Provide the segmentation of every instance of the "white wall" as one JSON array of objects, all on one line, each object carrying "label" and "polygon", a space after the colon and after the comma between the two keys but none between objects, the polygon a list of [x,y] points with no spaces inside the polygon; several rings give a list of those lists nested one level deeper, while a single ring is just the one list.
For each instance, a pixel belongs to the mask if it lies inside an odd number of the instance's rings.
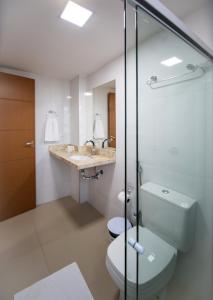
[{"label": "white wall", "polygon": [[92,97],[87,97],[83,94],[86,92],[86,79],[82,77],[79,76],[70,81],[70,93],[72,98],[71,103],[71,143],[77,145],[83,145],[86,141],[87,140],[92,138],[92,126],[89,121],[90,120],[91,120],[92,101]]},{"label": "white wall", "polygon": [[13,70],[4,68],[0,68],[2,72],[23,76],[35,79],[35,116],[36,128],[35,132],[36,146],[36,201],[37,205],[60,198],[71,194],[70,180],[71,182],[70,168],[64,164],[49,155],[48,148],[49,145],[44,143],[44,128],[46,117],[48,110],[54,110],[57,112],[61,138],[60,143],[70,143],[70,108],[71,110],[70,101],[66,98],[70,93],[68,81],[44,77],[38,75],[26,73],[21,71]]},{"label": "white wall", "polygon": [[212,32],[213,24],[213,1],[209,0],[204,2],[200,9],[195,11],[189,15],[184,18],[183,20],[188,27],[202,40],[212,49],[213,49],[213,36]]},{"label": "white wall", "polygon": [[87,119],[90,113],[91,112],[87,112],[88,107],[89,109],[88,105],[90,105],[90,97],[85,96],[84,94],[86,91],[86,80],[84,77],[80,77],[79,80],[79,145],[84,145],[85,143],[89,138],[88,139],[89,129],[87,123]]},{"label": "white wall", "polygon": [[44,130],[46,115],[49,109],[56,111],[58,118],[60,134],[60,144],[66,143],[70,143],[71,139],[70,134],[71,122],[71,101],[66,98],[70,93],[69,88],[69,82],[57,79],[35,76],[35,83],[36,125],[36,193],[37,205],[42,204],[71,194],[71,187],[70,183],[71,179],[71,172],[70,167],[49,155],[48,149],[49,145],[44,143]]},{"label": "white wall", "polygon": [[70,81],[70,96],[72,97],[71,102],[71,138],[70,142],[73,144],[78,145],[79,143],[79,77],[77,77]]},{"label": "white wall", "polygon": [[116,165],[111,165],[105,166],[102,168],[104,171],[104,175],[97,181],[92,182],[90,185],[90,203],[100,211],[104,215],[108,218],[115,216],[123,215],[123,206],[117,200],[117,195],[121,190],[124,186],[124,61],[122,56],[114,61],[105,66],[93,74],[89,75],[87,79],[87,90],[91,90],[96,87],[100,86],[113,80],[115,80],[116,84],[116,152]]}]

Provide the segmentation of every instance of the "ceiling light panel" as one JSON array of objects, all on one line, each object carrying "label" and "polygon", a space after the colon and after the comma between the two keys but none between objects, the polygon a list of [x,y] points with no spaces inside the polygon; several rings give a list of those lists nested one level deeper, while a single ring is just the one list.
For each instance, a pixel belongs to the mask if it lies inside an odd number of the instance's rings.
[{"label": "ceiling light panel", "polygon": [[182,60],[176,57],[172,57],[163,61],[161,61],[161,65],[162,64],[166,66],[170,67],[183,62]]},{"label": "ceiling light panel", "polygon": [[91,17],[92,13],[91,11],[71,1],[68,1],[65,8],[60,17],[65,20],[74,24],[80,27],[83,27],[90,17]]}]

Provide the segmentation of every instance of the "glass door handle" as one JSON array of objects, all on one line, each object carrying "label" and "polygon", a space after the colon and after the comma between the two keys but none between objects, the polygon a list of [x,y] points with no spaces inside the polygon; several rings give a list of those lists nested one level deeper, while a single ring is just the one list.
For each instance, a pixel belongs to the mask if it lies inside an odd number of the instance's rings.
[{"label": "glass door handle", "polygon": [[138,171],[139,183],[141,187],[142,185],[142,177],[143,169],[140,162],[138,160]]}]

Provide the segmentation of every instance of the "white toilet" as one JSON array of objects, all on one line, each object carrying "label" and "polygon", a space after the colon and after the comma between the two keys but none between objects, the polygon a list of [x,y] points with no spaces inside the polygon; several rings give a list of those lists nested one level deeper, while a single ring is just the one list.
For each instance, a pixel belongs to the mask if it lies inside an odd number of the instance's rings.
[{"label": "white toilet", "polygon": [[[196,207],[196,201],[193,199],[184,195],[150,182],[142,185],[140,198],[141,200],[143,227],[139,226],[139,242],[144,248],[144,253],[139,255],[139,270],[138,274],[139,292],[139,299],[147,300],[148,299],[163,299],[166,288],[175,270],[177,255],[177,251],[187,252],[192,244],[194,233],[194,227]],[[123,233],[110,244],[107,251],[106,264],[108,270],[112,278],[120,289],[120,299],[123,299],[124,289],[124,277],[125,267],[124,246],[125,234]],[[135,299],[136,283],[136,250],[128,244],[127,247],[127,290],[128,300]],[[136,239],[136,227],[127,231],[127,241],[131,238]]]}]

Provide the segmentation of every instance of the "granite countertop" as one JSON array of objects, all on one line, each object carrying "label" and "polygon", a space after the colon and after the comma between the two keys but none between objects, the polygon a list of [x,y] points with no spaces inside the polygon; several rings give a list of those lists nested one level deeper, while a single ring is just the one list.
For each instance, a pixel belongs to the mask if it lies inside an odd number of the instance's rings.
[{"label": "granite countertop", "polygon": [[[57,158],[74,167],[78,170],[106,165],[115,163],[116,162],[115,155],[115,148],[108,147],[103,149],[95,149],[95,153],[93,155],[92,151],[92,147],[90,146],[77,146],[73,145],[74,147],[74,151],[70,152],[68,152],[68,146],[70,146],[65,144],[62,144],[58,145],[53,145],[49,146],[49,150],[50,154]],[[79,160],[73,159],[71,158],[75,156],[86,156],[86,160]]]}]

